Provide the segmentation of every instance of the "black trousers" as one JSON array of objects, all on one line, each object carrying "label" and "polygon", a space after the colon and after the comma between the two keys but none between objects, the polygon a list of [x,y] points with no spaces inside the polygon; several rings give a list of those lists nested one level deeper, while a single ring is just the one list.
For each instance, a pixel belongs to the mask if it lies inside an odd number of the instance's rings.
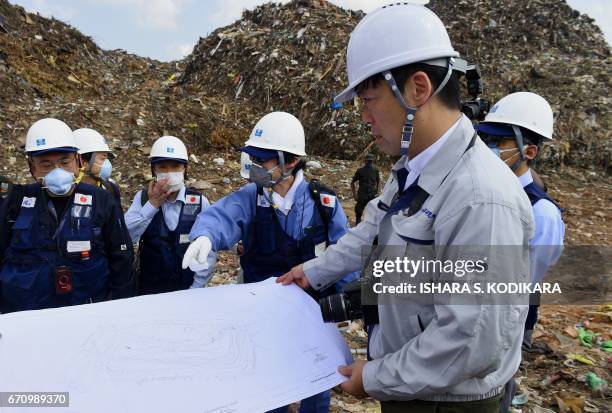
[{"label": "black trousers", "polygon": [[411,401],[385,402],[381,402],[382,413],[498,413],[500,408],[500,402],[503,396],[503,393],[485,400],[462,402],[436,402],[415,400]]},{"label": "black trousers", "polygon": [[363,212],[368,202],[375,198],[375,196],[370,196],[372,197],[358,197],[357,201],[355,205],[356,224],[360,223]]}]

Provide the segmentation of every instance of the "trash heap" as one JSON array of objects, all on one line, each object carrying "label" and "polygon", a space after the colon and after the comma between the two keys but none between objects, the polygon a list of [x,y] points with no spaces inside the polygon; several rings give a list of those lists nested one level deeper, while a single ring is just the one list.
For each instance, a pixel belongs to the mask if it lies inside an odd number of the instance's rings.
[{"label": "trash heap", "polygon": [[294,1],[285,5],[269,3],[242,14],[242,19],[229,26],[217,30],[197,44],[192,54],[186,58],[185,69],[179,82],[182,87],[194,93],[223,97],[256,107],[257,117],[271,110],[284,110],[295,114],[305,125],[308,138],[307,145],[310,153],[324,154],[331,157],[346,157],[354,154],[368,144],[367,129],[355,117],[354,110],[332,110],[333,91],[339,92],[345,84],[345,52],[348,35],[364,14],[344,10],[324,1]]},{"label": "trash heap", "polygon": [[[513,91],[529,90],[543,95],[552,105],[557,118],[554,144],[544,150],[542,161],[547,167],[569,164],[609,171],[610,145],[610,50],[600,30],[589,17],[570,8],[563,0],[506,1],[453,1],[433,0],[429,5],[447,25],[455,48],[471,62],[479,63],[483,71],[485,90],[483,97],[493,102]],[[253,106],[257,115],[273,110],[287,110],[297,115],[306,126],[310,153],[350,159],[362,153],[370,141],[367,127],[361,124],[358,109],[351,102],[338,110],[331,109],[332,97],[346,85],[345,56],[349,34],[364,14],[343,9],[324,1],[295,0],[285,5],[269,3],[243,13],[242,18],[233,24],[219,29],[199,41],[192,54],[185,59],[185,68],[179,80],[179,86],[193,94],[224,97],[245,107]]]},{"label": "trash heap", "polygon": [[119,155],[115,164],[116,177],[122,189],[129,193],[139,188],[150,174],[146,156],[154,139],[164,134],[172,134],[187,140],[191,150],[199,154],[215,149],[227,149],[242,144],[247,126],[239,115],[247,111],[237,110],[235,102],[225,102],[214,97],[194,98],[172,88],[182,70],[182,62],[164,63],[130,54],[120,50],[107,51],[99,48],[93,41],[65,23],[27,12],[21,7],[12,5],[5,0],[0,0],[0,144],[4,150],[0,154],[0,174],[16,182],[26,182],[31,178],[21,150],[28,127],[35,121],[43,117],[57,117],[67,122],[72,128],[91,127],[105,135],[114,151]]},{"label": "trash heap", "polygon": [[554,145],[546,146],[541,160],[547,168],[570,163],[582,168],[610,171],[611,142],[610,138],[611,116],[608,108],[612,102],[610,95],[612,64],[610,48],[593,19],[574,10],[563,0],[545,0],[523,1],[511,0],[478,2],[476,7],[472,1],[463,0],[450,2],[433,0],[431,7],[447,25],[448,31],[456,49],[469,60],[480,64],[485,82],[485,97],[493,102],[512,92],[527,90],[543,95],[552,106],[555,113]]},{"label": "trash heap", "polygon": [[[299,116],[307,129],[308,153],[329,158],[356,159],[372,147],[368,129],[360,120],[359,109],[351,101],[340,108],[332,106],[333,96],[346,85],[345,55],[348,35],[364,14],[340,8],[323,0],[296,0],[284,5],[269,3],[244,12],[240,20],[201,39],[190,56],[180,61],[164,63],[115,50],[103,51],[89,38],[59,20],[43,18],[0,0],[0,142],[6,150],[0,157],[8,175],[20,182],[29,175],[19,150],[28,126],[42,116],[55,116],[66,120],[72,128],[87,126],[100,130],[117,150],[126,153],[124,159],[141,159],[155,137],[171,133],[184,139],[198,156],[214,150],[230,150],[243,144],[255,120],[270,110],[286,110]],[[454,46],[467,60],[481,64],[486,87],[483,97],[493,102],[508,93],[527,89],[543,95],[552,104],[557,118],[554,144],[545,147],[538,167],[551,174],[564,164],[599,173],[610,173],[610,78],[611,68],[610,48],[592,19],[571,9],[563,0],[505,1],[432,1],[430,5],[447,24]],[[146,174],[146,164],[116,162],[118,170],[140,181]],[[128,189],[132,181],[122,182]]]}]

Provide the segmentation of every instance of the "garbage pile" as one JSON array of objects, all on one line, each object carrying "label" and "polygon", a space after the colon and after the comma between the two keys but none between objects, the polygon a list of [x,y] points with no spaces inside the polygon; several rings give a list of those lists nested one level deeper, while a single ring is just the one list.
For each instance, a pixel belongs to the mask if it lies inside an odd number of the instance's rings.
[{"label": "garbage pile", "polygon": [[[563,0],[506,1],[453,1],[433,0],[429,5],[447,25],[455,48],[469,60],[482,66],[486,90],[483,97],[493,102],[512,91],[527,90],[542,94],[552,105],[557,116],[555,144],[546,148],[541,161],[548,167],[569,164],[609,171],[610,145],[610,75],[611,69],[610,48],[592,19],[570,8]],[[367,128],[360,122],[358,109],[350,103],[339,109],[330,108],[333,96],[346,85],[345,58],[348,35],[364,14],[343,9],[324,1],[310,0],[295,0],[285,5],[269,3],[244,12],[240,20],[201,39],[185,62],[185,68],[179,80],[179,86],[191,93],[224,97],[245,106],[253,105],[258,115],[274,109],[284,109],[295,113],[306,126],[310,151],[321,155],[351,159],[361,154],[371,140]]]},{"label": "garbage pile", "polygon": [[221,96],[255,107],[258,115],[274,110],[284,110],[295,114],[304,124],[309,138],[307,144],[309,152],[334,157],[346,157],[365,147],[369,140],[367,130],[356,118],[353,110],[332,110],[333,91],[338,92],[345,84],[345,52],[348,35],[364,14],[341,9],[325,1],[294,1],[286,5],[269,3],[243,13],[241,20],[229,26],[217,30],[206,38],[200,40],[191,55],[186,58],[185,69],[178,84],[187,90],[212,96]]},{"label": "garbage pile", "polygon": [[118,156],[115,168],[121,189],[131,192],[139,188],[150,174],[146,156],[153,140],[164,134],[174,134],[190,142],[190,149],[199,154],[212,149],[226,149],[243,144],[248,127],[238,115],[247,111],[236,109],[237,104],[212,97],[192,97],[172,88],[182,69],[181,62],[164,63],[130,54],[120,50],[107,51],[99,48],[93,41],[65,23],[27,12],[21,7],[12,5],[5,0],[0,0],[0,142],[3,149],[0,155],[0,174],[16,182],[26,182],[31,178],[21,150],[27,129],[34,121],[44,117],[57,117],[67,122],[72,128],[91,127],[103,133]]},{"label": "garbage pile", "polygon": [[563,0],[545,0],[523,1],[510,0],[478,2],[476,7],[473,2],[465,0],[450,2],[433,0],[430,6],[447,25],[451,39],[456,49],[469,60],[480,64],[485,82],[485,97],[493,102],[509,93],[524,90],[535,92],[545,97],[551,104],[555,113],[555,144],[546,146],[541,160],[547,168],[570,163],[582,168],[610,171],[610,158],[612,151],[610,136],[611,118],[608,107],[612,102],[610,95],[612,64],[610,48],[593,19],[574,10]]},{"label": "garbage pile", "polygon": [[[348,35],[364,14],[344,9],[322,0],[296,0],[284,5],[269,3],[244,12],[240,20],[201,39],[190,56],[181,61],[164,63],[129,54],[121,50],[105,51],[75,29],[55,19],[46,19],[0,0],[0,143],[17,149],[28,125],[43,115],[63,117],[72,127],[88,126],[98,129],[125,151],[146,148],[155,137],[168,132],[186,139],[196,154],[219,149],[226,150],[240,146],[258,117],[271,110],[287,110],[299,116],[306,128],[309,153],[332,158],[357,159],[371,146],[369,130],[360,120],[359,109],[351,102],[340,107],[333,105],[333,96],[346,85],[345,57]],[[610,74],[612,70],[609,46],[592,19],[573,10],[562,0],[482,2],[433,0],[430,5],[447,24],[455,47],[470,61],[481,65],[485,82],[484,98],[493,102],[509,92],[529,90],[542,94],[552,103],[557,118],[554,144],[545,147],[541,159],[542,166],[548,169],[568,165],[610,173]]]}]

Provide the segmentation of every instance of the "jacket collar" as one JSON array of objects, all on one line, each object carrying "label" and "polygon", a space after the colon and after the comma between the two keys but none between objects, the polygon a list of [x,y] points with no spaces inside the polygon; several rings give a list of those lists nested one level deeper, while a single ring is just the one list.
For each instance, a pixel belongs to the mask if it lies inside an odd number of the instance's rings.
[{"label": "jacket collar", "polygon": [[454,131],[448,138],[444,144],[425,166],[420,176],[418,185],[429,194],[434,193],[455,166],[459,160],[464,154],[474,135],[475,131],[471,122],[464,114],[460,120]]}]

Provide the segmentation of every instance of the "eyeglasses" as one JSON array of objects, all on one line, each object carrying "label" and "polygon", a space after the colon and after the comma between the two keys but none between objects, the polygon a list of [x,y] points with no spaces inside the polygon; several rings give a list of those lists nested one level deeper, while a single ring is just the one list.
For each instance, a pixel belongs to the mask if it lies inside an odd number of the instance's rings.
[{"label": "eyeglasses", "polygon": [[45,170],[49,170],[55,167],[59,167],[63,169],[67,169],[73,165],[73,162],[77,159],[74,157],[69,157],[65,158],[62,158],[56,161],[46,160],[38,162],[34,160],[34,165],[38,168]]},{"label": "eyeglasses", "polygon": [[260,165],[261,165],[266,162],[272,159],[265,159],[257,157],[251,156],[250,157],[251,161]]}]

